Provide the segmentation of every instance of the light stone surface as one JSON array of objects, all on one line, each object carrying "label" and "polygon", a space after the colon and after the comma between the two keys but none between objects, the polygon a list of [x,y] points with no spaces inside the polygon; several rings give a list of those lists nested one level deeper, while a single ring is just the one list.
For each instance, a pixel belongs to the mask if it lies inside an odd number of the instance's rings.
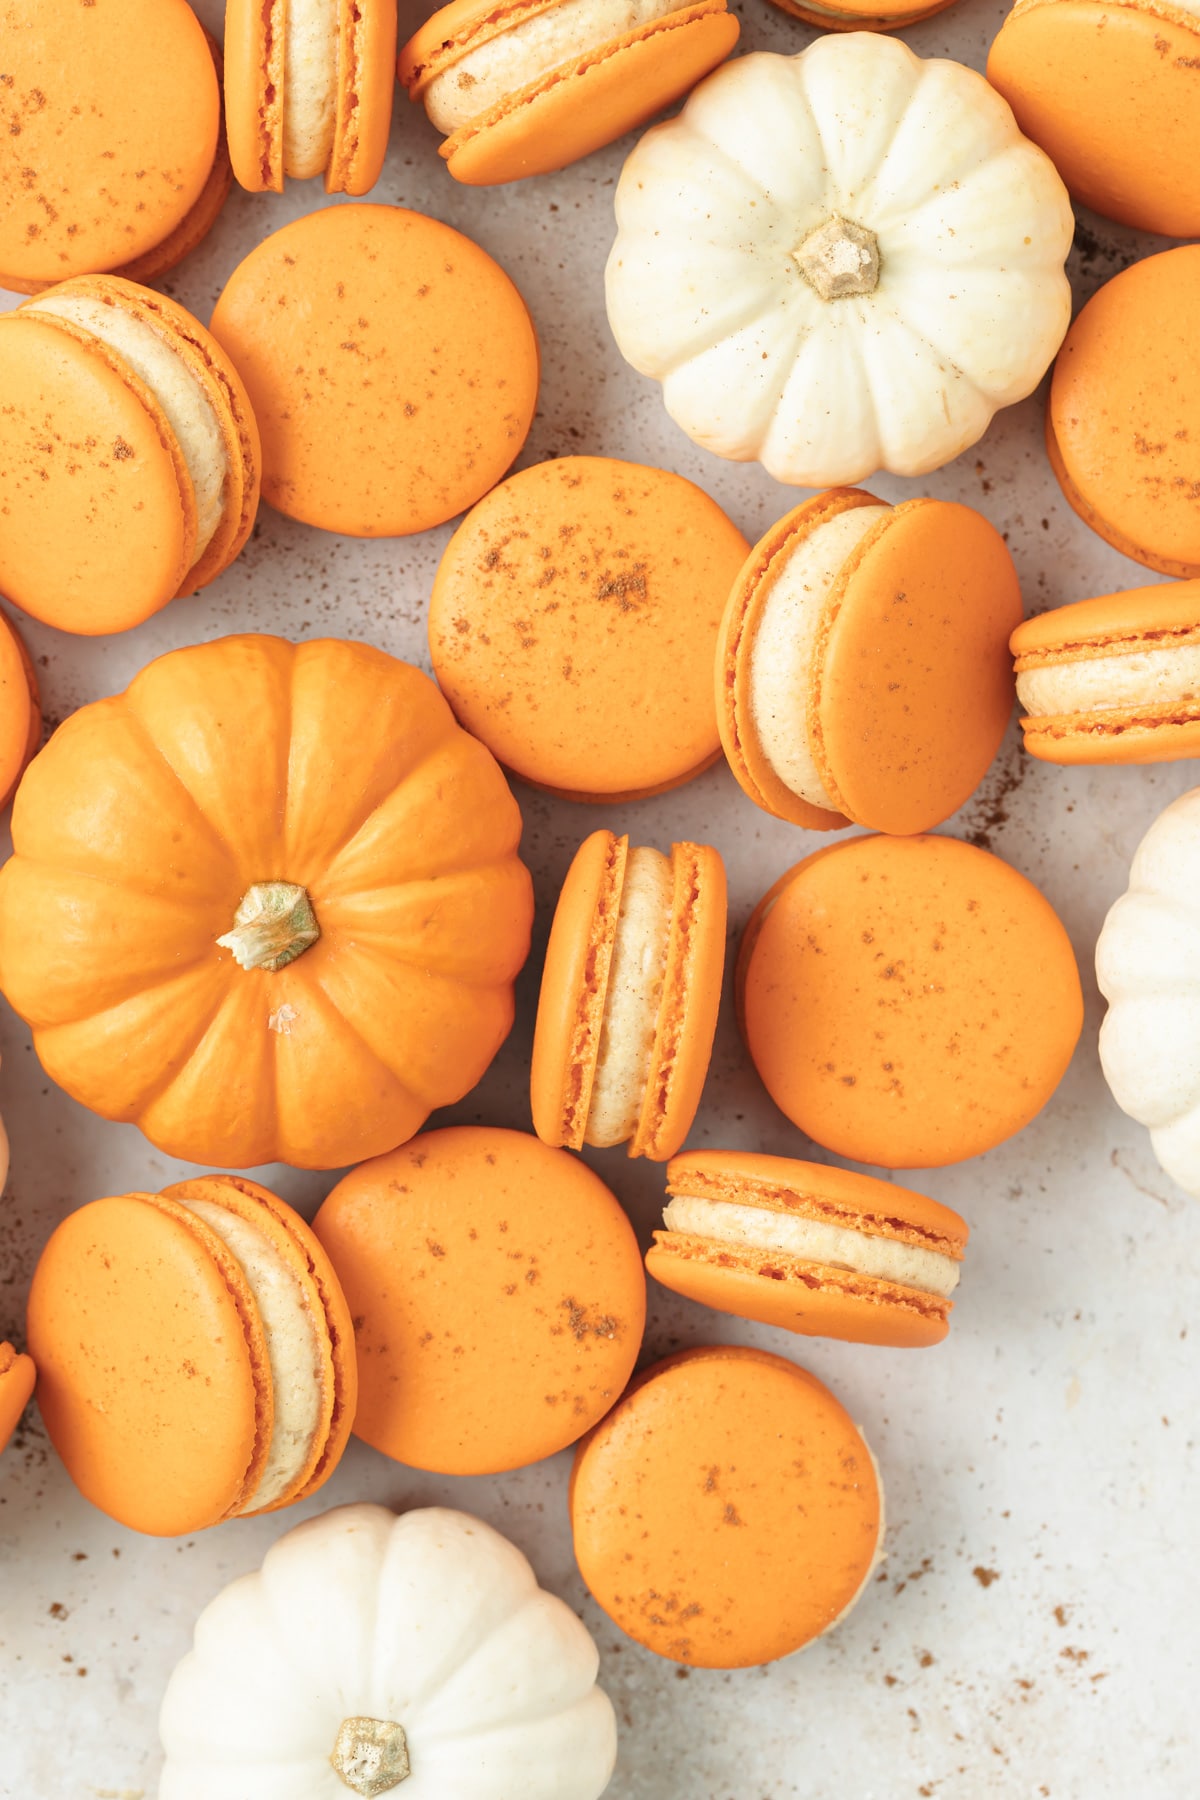
[{"label": "light stone surface", "polygon": [[[803,1655],[761,1671],[683,1674],[625,1641],[587,1597],[572,1562],[564,1502],[570,1456],[500,1479],[451,1479],[411,1472],[356,1442],[317,1502],[177,1542],[143,1539],[112,1524],[74,1493],[34,1416],[0,1467],[0,1794],[22,1800],[153,1800],[159,1764],[155,1719],[164,1684],[204,1603],[302,1516],[343,1500],[449,1505],[477,1512],[514,1539],[596,1633],[623,1735],[612,1800],[1178,1800],[1194,1792],[1200,1627],[1192,1562],[1199,1490],[1193,1429],[1200,1338],[1190,1314],[1200,1287],[1200,1212],[1157,1168],[1145,1132],[1118,1112],[1101,1080],[1092,949],[1107,906],[1123,889],[1132,852],[1158,810],[1198,779],[1193,766],[1062,771],[1023,759],[1014,728],[980,792],[947,829],[985,843],[1036,880],[1063,915],[1081,960],[1088,1006],[1083,1044],[1053,1104],[1014,1142],[961,1167],[911,1175],[911,1183],[964,1212],[974,1230],[947,1344],[911,1353],[796,1339],[714,1315],[652,1288],[647,1356],[715,1339],[757,1343],[792,1356],[831,1384],[863,1427],[882,1468],[888,1499],[887,1562],[850,1619]],[[614,183],[629,141],[561,174],[490,192],[456,187],[437,158],[434,128],[400,97],[387,169],[372,198],[422,208],[463,229],[497,256],[528,296],[545,352],[541,406],[523,462],[574,451],[621,455],[673,468],[709,489],[752,540],[795,502],[794,492],[696,449],[666,418],[657,388],[624,367],[607,332],[602,285]],[[53,724],[83,702],[120,689],[155,653],[241,629],[362,638],[427,667],[424,606],[448,528],[407,540],[356,542],[290,523],[264,508],[249,548],[218,583],[125,636],[84,641],[24,622]],[[669,796],[612,808],[586,808],[518,788],[538,900],[534,953],[519,986],[519,1024],[488,1076],[467,1102],[435,1118],[529,1126],[526,1079],[540,959],[558,887],[579,840],[600,823],[664,849],[675,836],[714,842],[728,859],[733,933],[777,874],[823,841],[759,813],[720,768]],[[0,1209],[0,1335],[20,1332],[25,1291],[40,1244],[64,1211],[97,1195],[159,1186],[193,1171],[156,1153],[134,1129],[99,1123],[42,1076],[21,1025],[2,1011],[0,1101],[13,1141],[12,1177]],[[1096,539],[1061,500],[1041,447],[1043,393],[1003,415],[957,463],[919,482],[884,478],[868,485],[888,500],[925,492],[974,504],[1009,537],[1030,610],[1154,579]],[[727,998],[705,1102],[691,1144],[808,1155],[808,1143],[773,1109],[742,1052]],[[319,182],[278,197],[235,194],[211,239],[168,283],[205,321],[229,271],[259,239],[300,211],[327,204]],[[955,55],[979,68],[1005,10],[999,0],[968,0],[903,36],[922,55]],[[1165,246],[1085,215],[1071,268],[1080,301],[1138,254]],[[661,1170],[615,1150],[586,1153],[649,1238],[663,1200]],[[801,49],[816,34],[757,0],[745,0],[744,48]],[[265,1169],[261,1176],[310,1214],[336,1177]],[[201,0],[204,22],[219,30],[218,0]],[[402,6],[402,38],[421,15]]]}]

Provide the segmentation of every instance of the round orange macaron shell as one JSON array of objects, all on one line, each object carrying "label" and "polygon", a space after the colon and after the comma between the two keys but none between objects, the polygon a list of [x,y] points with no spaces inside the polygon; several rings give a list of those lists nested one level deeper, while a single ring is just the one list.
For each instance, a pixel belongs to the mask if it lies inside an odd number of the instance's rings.
[{"label": "round orange macaron shell", "polygon": [[1089,300],[1070,327],[1054,367],[1047,417],[1047,446],[1051,464],[1069,503],[1091,528],[1121,552],[1162,573],[1184,578],[1200,576],[1200,432],[1196,425],[1195,396],[1200,390],[1200,245],[1188,245],[1145,258],[1116,275]]},{"label": "round orange macaron shell", "polygon": [[937,0],[936,4],[913,10],[900,5],[891,9],[881,8],[876,0],[849,0],[839,9],[826,11],[814,6],[807,7],[792,0],[771,0],[781,11],[808,24],[827,31],[849,31],[872,30],[883,32],[896,31],[930,18],[956,4],[956,0]]},{"label": "round orange macaron shell", "polygon": [[[1106,655],[1200,644],[1200,578],[1134,589],[1057,608],[1025,621],[1010,640],[1017,671],[1064,662],[1078,662],[1080,649],[1091,649],[1099,663]],[[1108,765],[1173,761],[1200,756],[1200,699],[1147,706],[1132,717],[1127,709],[1108,717],[1093,710],[1070,715],[1022,718],[1025,750],[1038,759],[1066,765]]]},{"label": "round orange macaron shell", "polygon": [[683,1352],[649,1368],[577,1451],[569,1498],[575,1553],[584,1580],[599,1605],[632,1639],[659,1655],[690,1666],[727,1669],[765,1664],[792,1653],[834,1625],[862,1591],[877,1558],[883,1523],[883,1496],[869,1451],[845,1409],[817,1379],[784,1358],[748,1348],[716,1346]]},{"label": "round orange macaron shell", "polygon": [[525,441],[533,417],[539,380],[538,341],[525,303],[505,272],[475,243],[438,221],[399,207],[347,203],[301,217],[262,241],[233,272],[212,314],[212,330],[245,381],[262,436],[264,498],[284,514],[325,529],[361,537],[403,536],[438,525],[475,503],[505,473]]},{"label": "round orange macaron shell", "polygon": [[1138,229],[1176,237],[1200,236],[1200,102],[1195,73],[1200,64],[1200,16],[1168,0],[1101,5],[1100,0],[1018,0],[991,46],[987,63],[987,78],[1012,107],[1020,129],[1050,156],[1074,199],[1108,217]]},{"label": "round orange macaron shell", "polygon": [[[544,963],[531,1065],[531,1100],[534,1129],[544,1144],[580,1149],[583,1145],[600,1044],[603,1015],[628,853],[628,839],[602,829],[588,836],[575,855],[560,893]],[[675,898],[661,1004],[641,1118],[629,1145],[629,1155],[666,1161],[682,1144],[698,1109],[711,1055],[722,986],[727,908],[725,868],[718,852],[704,845],[672,845]]]},{"label": "round orange macaron shell", "polygon": [[156,250],[180,227],[203,195],[217,160],[220,102],[218,80],[207,36],[186,0],[96,0],[84,5],[47,4],[45,0],[7,0],[4,16],[4,76],[0,78],[0,145],[0,284],[26,290],[85,272],[118,269]]},{"label": "round orange macaron shell", "polygon": [[[801,1334],[901,1348],[927,1347],[943,1341],[949,1329],[950,1300],[892,1281],[751,1246],[698,1238],[673,1230],[657,1231],[645,1261],[648,1272],[664,1287],[716,1310]],[[673,1159],[668,1170],[668,1192],[762,1207],[851,1229],[866,1226],[866,1234],[931,1249],[960,1258],[968,1236],[966,1224],[954,1211],[908,1189],[836,1167],[751,1153],[692,1152]]]},{"label": "round orange macaron shell", "polygon": [[890,507],[845,560],[826,599],[809,690],[807,726],[810,744],[827,792],[840,803],[838,812],[817,807],[795,794],[771,767],[755,729],[752,714],[751,654],[773,583],[793,552],[829,519],[862,506],[887,504],[858,489],[838,489],[806,502],[782,519],[756,547],[738,577],[722,623],[716,663],[718,722],[730,767],[745,792],[768,812],[809,829],[834,829],[850,821],[901,836],[924,831],[948,818],[975,790],[999,749],[1013,707],[1013,681],[1007,641],[1023,612],[1013,561],[999,533],[979,513],[961,504],[921,498]]},{"label": "round orange macaron shell", "polygon": [[39,1373],[38,1403],[52,1443],[86,1499],[120,1522],[150,1535],[178,1536],[206,1527],[234,1513],[253,1490],[268,1453],[272,1410],[265,1336],[244,1273],[217,1235],[180,1204],[161,1196],[136,1194],[94,1201],[64,1219],[48,1241],[35,1271],[28,1304],[27,1337]]},{"label": "round orange macaron shell", "polygon": [[355,1321],[360,1386],[354,1434],[397,1461],[446,1474],[492,1474],[535,1463],[574,1442],[618,1399],[635,1364],[645,1323],[645,1280],[635,1235],[614,1196],[583,1162],[524,1133],[495,1128],[455,1127],[420,1135],[396,1152],[361,1165],[334,1187],[313,1225],[337,1272]]},{"label": "round orange macaron shell", "polygon": [[19,633],[7,616],[0,612],[0,807],[8,806],[23,771],[39,747],[43,724],[37,683],[32,661]]},{"label": "round orange macaron shell", "polygon": [[0,1342],[0,1453],[7,1446],[34,1391],[36,1378],[35,1366],[30,1356],[18,1354],[9,1342]]},{"label": "round orange macaron shell", "polygon": [[[721,0],[697,0],[696,4],[647,23],[569,61],[524,88],[520,88],[450,135],[439,149],[452,175],[466,185],[493,185],[561,169],[645,123],[686,94],[727,56],[738,40],[740,23]],[[436,13],[406,46],[399,60],[399,77],[417,100],[430,80],[457,60],[437,52],[478,23],[495,19],[496,9],[477,0],[463,0]],[[543,9],[513,6],[508,9],[515,22]]]},{"label": "round orange macaron shell", "polygon": [[748,1052],[777,1107],[814,1141],[851,1160],[892,1168],[939,1167],[983,1153],[1021,1130],[1042,1109],[1066,1071],[1083,1025],[1082,991],[1070,940],[1048,901],[1016,870],[989,853],[951,838],[867,836],[822,849],[787,871],[761,901],[745,930],[736,971],[739,1017]]},{"label": "round orange macaron shell", "polygon": [[750,547],[716,503],[690,482],[666,471],[598,457],[568,457],[536,465],[509,478],[477,505],[452,538],[437,572],[428,614],[433,670],[457,717],[515,776],[560,795],[592,802],[641,797],[683,784],[720,756],[711,670],[720,620],[731,585]]}]

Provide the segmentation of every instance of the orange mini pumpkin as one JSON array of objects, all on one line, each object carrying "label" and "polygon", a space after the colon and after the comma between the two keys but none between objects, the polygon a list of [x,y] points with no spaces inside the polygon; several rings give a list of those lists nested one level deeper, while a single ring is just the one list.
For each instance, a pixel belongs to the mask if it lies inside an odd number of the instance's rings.
[{"label": "orange mini pumpkin", "polygon": [[521,814],[491,753],[459,727],[433,683],[416,669],[364,644],[240,636],[175,651],[148,665],[124,694],[87,706],[68,719],[25,773],[13,810],[14,855],[0,874],[0,987],[29,1024],[46,1073],[77,1099],[107,1118],[135,1123],[168,1154],[232,1168],[278,1160],[317,1169],[353,1163],[404,1143],[434,1108],[460,1098],[481,1076],[513,1022],[512,982],[528,951],[532,906],[530,875],[517,857]]}]

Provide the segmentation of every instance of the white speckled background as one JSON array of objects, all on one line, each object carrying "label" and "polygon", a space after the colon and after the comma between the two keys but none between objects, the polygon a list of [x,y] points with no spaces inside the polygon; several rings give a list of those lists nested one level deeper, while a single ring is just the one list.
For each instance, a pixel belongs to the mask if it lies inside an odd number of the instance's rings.
[{"label": "white speckled background", "polygon": [[[564,1502],[569,1456],[500,1479],[458,1480],[412,1473],[355,1442],[319,1501],[285,1516],[223,1526],[189,1542],[145,1540],[112,1524],[75,1494],[33,1413],[0,1466],[0,1793],[26,1800],[151,1800],[157,1785],[156,1707],[200,1607],[304,1513],[357,1498],[473,1509],[513,1537],[596,1632],[623,1733],[611,1800],[890,1800],[1046,1796],[1059,1800],[1177,1800],[1194,1793],[1200,1614],[1188,1569],[1199,1493],[1192,1430],[1198,1342],[1188,1334],[1200,1263],[1200,1213],[1157,1169],[1145,1134],[1115,1109],[1098,1070],[1092,945],[1141,834],[1163,805],[1193,782],[1189,768],[1055,771],[1023,760],[1014,732],[979,795],[946,829],[987,844],[1038,882],[1064,917],[1080,957],[1089,1009],[1081,1049],[1055,1101],[1021,1137],[984,1158],[911,1180],[967,1215],[974,1235],[949,1342],[935,1351],[903,1353],[801,1339],[708,1314],[653,1287],[645,1357],[720,1337],[760,1343],[795,1357],[831,1384],[863,1426],[882,1467],[888,1498],[887,1563],[857,1611],[832,1637],[782,1665],[733,1674],[680,1671],[629,1644],[589,1601],[573,1566]],[[423,114],[399,101],[387,171],[371,198],[425,209],[477,238],[510,271],[531,305],[545,354],[540,410],[523,462],[580,450],[662,464],[706,486],[752,540],[797,498],[762,474],[699,452],[666,420],[656,388],[624,367],[607,332],[601,283],[623,143],[562,174],[491,192],[460,189],[445,173]],[[357,543],[295,525],[263,508],[251,546],[220,582],[123,637],[85,641],[26,623],[50,723],[124,684],[160,651],[240,629],[361,637],[427,667],[424,604],[449,528],[407,540]],[[529,1127],[526,1074],[541,952],[558,885],[578,839],[601,822],[662,846],[681,835],[717,843],[729,864],[734,934],[767,884],[818,841],[758,812],[721,769],[659,800],[594,811],[519,789],[539,916],[515,1032],[479,1090],[433,1123],[474,1120]],[[23,1026],[2,1010],[0,1104],[12,1135],[13,1174],[0,1207],[0,1335],[21,1335],[25,1290],[41,1244],[63,1212],[101,1194],[158,1187],[182,1172],[130,1129],[97,1121],[43,1078]],[[999,419],[980,446],[920,485],[883,478],[870,485],[891,499],[922,490],[977,505],[1010,539],[1030,610],[1153,579],[1095,539],[1062,502],[1041,450],[1041,395]],[[727,1006],[694,1143],[809,1153],[750,1072]],[[228,273],[256,241],[325,195],[311,182],[278,199],[235,193],[209,242],[168,282],[205,321]],[[988,0],[967,1],[903,35],[920,54],[951,54],[979,68],[1005,8]],[[1079,300],[1153,242],[1085,216],[1071,267]],[[662,1194],[661,1170],[614,1151],[588,1154],[648,1238]],[[815,35],[758,0],[740,0],[746,49],[799,50]],[[276,1169],[263,1177],[310,1214],[335,1178]],[[219,31],[220,0],[200,0],[201,17]],[[402,36],[422,15],[402,5]]]}]

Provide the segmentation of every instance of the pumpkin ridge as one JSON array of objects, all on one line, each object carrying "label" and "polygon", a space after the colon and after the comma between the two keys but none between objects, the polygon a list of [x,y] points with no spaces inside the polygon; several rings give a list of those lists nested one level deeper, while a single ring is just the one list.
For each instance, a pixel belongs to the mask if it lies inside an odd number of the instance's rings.
[{"label": "pumpkin ridge", "polygon": [[160,744],[156,740],[139,710],[128,701],[131,689],[117,699],[128,717],[133,721],[144,744],[154,758],[167,769],[197,820],[202,824],[213,846],[222,857],[236,868],[236,861],[226,838],[201,806],[198,800]]},{"label": "pumpkin ridge", "polygon": [[[357,841],[376,818],[377,814],[392,801],[401,781],[406,783],[423,772],[426,765],[441,755],[458,750],[452,732],[445,732],[422,752],[412,764],[404,769],[396,784],[377,800],[349,830],[337,845],[326,853],[319,883],[314,881],[313,887],[326,887],[334,879],[337,862],[354,848]],[[519,843],[520,833],[519,828],[514,848]],[[408,883],[392,883],[398,887]],[[470,868],[477,865],[463,865]]]},{"label": "pumpkin ridge", "polygon": [[[408,1078],[398,1073],[376,1050],[355,1021],[347,1017],[318,974],[310,977],[311,985],[319,991],[324,1001],[346,1030],[378,1065],[383,1068],[402,1093],[416,1105],[426,1118],[434,1106],[449,1103],[440,1099],[431,1099],[414,1087]],[[277,1055],[274,1059],[276,1087],[276,1108],[278,1112],[279,1093],[278,1084],[280,1077],[279,1059]],[[421,968],[409,961],[401,966]],[[455,981],[456,986],[468,985]]]}]

